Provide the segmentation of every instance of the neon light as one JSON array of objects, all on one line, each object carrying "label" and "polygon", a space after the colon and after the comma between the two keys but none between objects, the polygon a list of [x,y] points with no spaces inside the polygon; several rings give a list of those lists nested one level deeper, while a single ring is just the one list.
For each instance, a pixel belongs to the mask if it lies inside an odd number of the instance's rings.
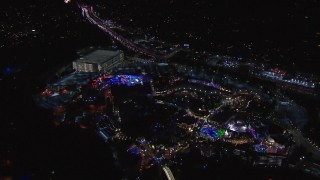
[{"label": "neon light", "polygon": [[114,85],[125,85],[130,86],[139,85],[137,84],[143,85],[144,78],[143,76],[127,75],[118,75],[114,76],[111,80],[110,78],[110,83]]},{"label": "neon light", "polygon": [[220,129],[219,128],[218,133],[219,137],[221,137],[225,135],[226,130]]}]

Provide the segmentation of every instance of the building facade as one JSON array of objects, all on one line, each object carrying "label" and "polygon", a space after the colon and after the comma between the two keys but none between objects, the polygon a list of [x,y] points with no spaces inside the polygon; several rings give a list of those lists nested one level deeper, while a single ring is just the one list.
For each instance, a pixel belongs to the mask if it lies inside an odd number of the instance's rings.
[{"label": "building facade", "polygon": [[124,55],[123,51],[118,51],[100,50],[96,50],[94,51],[81,57],[73,62],[73,69],[74,69],[79,72],[105,72],[109,71],[114,68],[123,64],[124,60]]}]

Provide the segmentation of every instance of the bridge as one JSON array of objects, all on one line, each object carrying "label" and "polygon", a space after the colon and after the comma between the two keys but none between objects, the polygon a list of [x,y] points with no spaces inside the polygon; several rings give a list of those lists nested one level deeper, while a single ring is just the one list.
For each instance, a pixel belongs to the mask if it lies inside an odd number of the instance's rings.
[{"label": "bridge", "polygon": [[78,5],[80,9],[81,7],[83,16],[85,16],[92,24],[96,25],[114,39],[116,40],[129,49],[135,52],[151,57],[158,59],[167,59],[171,57],[179,51],[182,49],[178,49],[169,54],[165,55],[159,55],[152,51],[148,49],[139,47],[135,44],[124,37],[113,31],[109,25],[108,21],[105,21],[101,19],[93,12],[93,8],[91,6],[87,6],[82,4],[78,4]]},{"label": "bridge", "polygon": [[166,175],[168,180],[175,180],[174,176],[173,176],[172,172],[168,166],[163,166],[162,168]]}]

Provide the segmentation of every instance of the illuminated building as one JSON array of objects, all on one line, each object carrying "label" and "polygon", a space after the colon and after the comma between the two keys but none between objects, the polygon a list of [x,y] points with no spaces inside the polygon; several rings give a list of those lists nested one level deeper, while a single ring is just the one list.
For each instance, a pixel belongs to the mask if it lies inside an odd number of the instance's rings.
[{"label": "illuminated building", "polygon": [[116,51],[100,50],[96,50],[86,55],[81,57],[73,62],[73,69],[74,69],[79,72],[106,72],[122,64],[124,60],[124,53],[121,51]]}]

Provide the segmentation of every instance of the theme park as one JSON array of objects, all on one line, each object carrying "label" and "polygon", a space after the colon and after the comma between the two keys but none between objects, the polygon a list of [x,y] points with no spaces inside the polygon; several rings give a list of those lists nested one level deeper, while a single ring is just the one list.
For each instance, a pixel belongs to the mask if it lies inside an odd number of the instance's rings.
[{"label": "theme park", "polygon": [[[179,157],[192,151],[198,152],[201,156],[230,162],[236,158],[240,159],[243,163],[259,167],[280,167],[288,165],[291,148],[294,142],[293,137],[288,128],[293,128],[291,123],[280,119],[280,115],[289,107],[278,99],[279,94],[275,91],[270,90],[266,91],[236,80],[233,77],[217,73],[212,73],[212,69],[203,67],[195,68],[191,71],[189,66],[171,63],[140,63],[142,64],[116,67],[109,73],[74,72],[68,75],[63,79],[49,86],[37,96],[36,100],[42,107],[53,110],[53,118],[57,126],[62,123],[75,125],[85,130],[90,129],[95,131],[100,138],[107,143],[119,148],[135,161],[131,163],[137,172],[142,172],[151,168],[160,167],[171,177],[172,173],[170,168],[179,165]],[[92,78],[90,82],[82,81],[80,77]],[[194,72],[189,75],[185,72]]]}]

